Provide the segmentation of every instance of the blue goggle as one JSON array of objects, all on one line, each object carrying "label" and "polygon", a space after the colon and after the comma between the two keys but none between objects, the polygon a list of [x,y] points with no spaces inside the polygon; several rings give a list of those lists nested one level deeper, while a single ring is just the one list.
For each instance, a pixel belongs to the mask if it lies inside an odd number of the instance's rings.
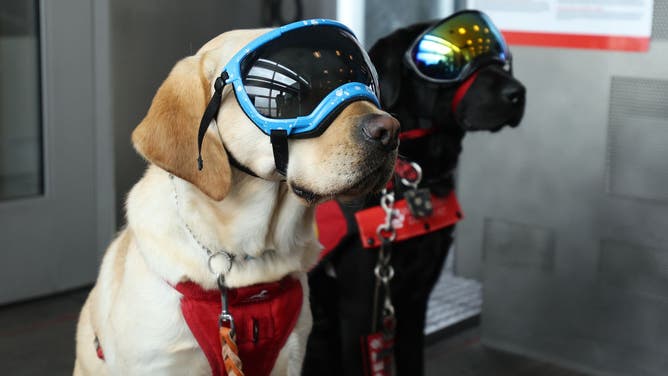
[{"label": "blue goggle", "polygon": [[284,175],[287,162],[287,138],[306,138],[320,135],[347,104],[359,100],[368,100],[380,108],[377,74],[368,56],[350,29],[337,21],[319,19],[295,22],[273,30],[253,40],[232,57],[215,83],[215,92],[200,125],[199,140],[200,148],[206,129],[217,114],[221,99],[223,86],[231,84],[238,103],[249,119],[264,133],[270,136],[275,154],[284,154],[284,162],[276,158],[277,170]]}]

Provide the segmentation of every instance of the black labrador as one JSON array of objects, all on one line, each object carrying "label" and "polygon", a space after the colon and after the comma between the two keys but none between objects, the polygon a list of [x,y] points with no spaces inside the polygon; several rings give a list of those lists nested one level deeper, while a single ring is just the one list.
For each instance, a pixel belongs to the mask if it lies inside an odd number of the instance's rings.
[{"label": "black labrador", "polygon": [[[514,127],[518,125],[523,115],[525,104],[525,88],[512,74],[511,67],[491,63],[480,68],[461,83],[446,86],[435,84],[422,79],[407,67],[403,60],[405,52],[411,45],[432,23],[420,23],[396,31],[378,41],[368,53],[379,72],[382,106],[400,120],[403,133],[418,129],[429,130],[429,136],[402,139],[399,152],[401,156],[420,165],[423,171],[422,187],[427,187],[437,196],[447,196],[454,188],[453,174],[462,148],[462,141],[467,131],[498,131],[506,126]],[[310,273],[311,305],[314,318],[314,327],[308,343],[303,375],[362,375],[364,366],[360,340],[371,332],[372,311],[371,304],[375,283],[373,271],[378,257],[376,250],[363,249],[353,215],[359,209],[346,204],[340,204],[348,225],[347,233],[332,252]],[[428,298],[438,278],[453,240],[454,225],[437,231],[393,244],[391,263],[395,271],[391,284],[391,294],[396,316],[396,325],[394,351],[397,375],[420,375],[424,373],[423,366],[424,328]],[[367,199],[365,207],[378,205],[378,196]]]}]

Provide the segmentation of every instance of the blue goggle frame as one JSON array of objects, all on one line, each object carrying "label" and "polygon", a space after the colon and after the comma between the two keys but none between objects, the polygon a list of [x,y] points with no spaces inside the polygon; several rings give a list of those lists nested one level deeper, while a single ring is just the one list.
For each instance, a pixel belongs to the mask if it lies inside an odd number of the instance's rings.
[{"label": "blue goggle frame", "polygon": [[310,26],[332,26],[340,28],[354,36],[353,32],[340,22],[324,19],[315,19],[295,22],[278,28],[264,34],[252,41],[230,59],[224,68],[228,77],[224,83],[232,85],[237,100],[246,115],[263,133],[270,135],[272,131],[282,130],[286,132],[288,136],[316,133],[315,130],[334,112],[344,103],[356,100],[369,100],[380,108],[380,102],[377,96],[366,84],[358,82],[350,82],[342,85],[330,92],[309,115],[286,119],[275,119],[266,117],[259,113],[251,101],[246,91],[241,74],[241,65],[245,58],[262,46],[289,31]]},{"label": "blue goggle frame", "polygon": [[[237,101],[248,118],[265,134],[270,136],[277,172],[285,176],[287,171],[288,157],[288,137],[304,138],[317,136],[325,129],[332,117],[338,113],[344,103],[360,100],[368,100],[380,108],[380,102],[375,92],[364,83],[360,82],[348,82],[334,89],[322,99],[318,105],[307,115],[294,118],[280,119],[269,118],[259,113],[246,91],[241,72],[241,65],[247,57],[261,47],[288,32],[300,28],[316,26],[331,26],[341,29],[354,38],[354,33],[346,26],[336,21],[321,19],[314,19],[295,22],[278,28],[260,36],[252,41],[232,57],[214,83],[214,93],[206,108],[199,125],[198,136],[198,155],[197,162],[199,171],[203,169],[203,162],[201,151],[205,134],[210,124],[217,116],[222,100],[222,91],[226,84],[231,84]],[[367,67],[370,71],[374,88],[379,91],[376,71],[363,48],[357,44],[360,51],[365,58]],[[228,153],[230,162],[253,176],[257,176],[254,172],[239,163]]]}]

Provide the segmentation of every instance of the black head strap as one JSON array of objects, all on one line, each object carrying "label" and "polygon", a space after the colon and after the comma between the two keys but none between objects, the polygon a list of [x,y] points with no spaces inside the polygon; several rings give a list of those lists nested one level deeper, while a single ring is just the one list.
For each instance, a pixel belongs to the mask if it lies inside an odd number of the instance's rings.
[{"label": "black head strap", "polygon": [[215,91],[204,113],[200,123],[198,134],[198,156],[197,161],[199,170],[203,170],[203,161],[201,151],[203,140],[207,130],[212,120],[214,120],[218,113],[222,99],[222,92],[227,80],[229,76],[227,72],[223,71],[220,77],[216,78],[214,86]]},{"label": "black head strap", "polygon": [[[203,161],[201,153],[202,144],[207,130],[210,124],[218,114],[222,99],[222,92],[227,80],[229,76],[227,72],[223,71],[220,77],[216,78],[214,86],[214,93],[205,111],[201,120],[198,132],[198,156],[197,161],[199,170],[203,170]],[[288,152],[287,131],[283,130],[271,130],[270,139],[272,144],[276,169],[281,175],[286,175],[288,160]],[[231,163],[243,171],[257,177],[252,171],[232,157],[230,160]]]},{"label": "black head strap", "polygon": [[270,134],[270,138],[272,146],[276,169],[281,175],[286,176],[288,161],[288,151],[287,130],[272,130]]}]

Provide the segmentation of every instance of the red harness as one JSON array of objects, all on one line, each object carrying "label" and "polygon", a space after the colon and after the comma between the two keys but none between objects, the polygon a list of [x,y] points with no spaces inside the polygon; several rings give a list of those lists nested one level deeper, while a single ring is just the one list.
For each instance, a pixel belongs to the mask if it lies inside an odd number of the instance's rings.
[{"label": "red harness", "polygon": [[[290,277],[285,277],[281,281],[256,285],[228,290],[229,310],[234,317],[237,334],[236,341],[243,364],[243,370],[246,375],[269,375],[281,350],[297,323],[303,302],[303,293],[300,281]],[[187,324],[209,362],[213,376],[227,376],[221,352],[221,345],[218,328],[218,317],[221,311],[221,296],[219,290],[204,290],[198,285],[192,282],[181,282],[174,287],[183,295],[181,299],[181,310]],[[96,336],[95,343],[97,356],[104,361],[103,351]]]},{"label": "red harness", "polygon": [[[237,336],[236,342],[239,349],[239,355],[243,363],[243,370],[246,375],[269,375],[282,348],[296,325],[302,307],[303,293],[301,285],[297,279],[286,277],[280,281],[233,289],[228,291],[229,309],[235,321]],[[181,302],[181,310],[190,329],[206,356],[214,376],[227,375],[221,353],[221,345],[218,329],[218,317],[221,311],[221,298],[219,290],[204,290],[197,284],[190,282],[181,282],[174,287],[183,295]]]},{"label": "red harness", "polygon": [[[455,224],[463,218],[462,212],[454,190],[444,197],[440,197],[432,194],[431,199],[433,210],[431,217],[417,218],[412,215],[405,199],[397,201],[394,205],[399,214],[392,223],[397,233],[395,241],[400,241],[423,235],[446,227]],[[342,210],[336,200],[330,200],[316,207],[316,220],[319,240],[323,247],[319,258],[322,259],[335,249],[342,240],[348,233],[348,223]],[[355,213],[355,222],[364,248],[376,248],[380,246],[381,242],[377,234],[378,226],[384,222],[386,214],[380,206],[374,206]],[[395,174],[410,181],[415,181],[419,173],[406,161],[398,159],[395,165]],[[403,132],[408,137],[423,137],[430,134],[430,130],[417,129],[413,131]],[[389,179],[386,189],[392,190],[394,185],[394,179]]]}]

